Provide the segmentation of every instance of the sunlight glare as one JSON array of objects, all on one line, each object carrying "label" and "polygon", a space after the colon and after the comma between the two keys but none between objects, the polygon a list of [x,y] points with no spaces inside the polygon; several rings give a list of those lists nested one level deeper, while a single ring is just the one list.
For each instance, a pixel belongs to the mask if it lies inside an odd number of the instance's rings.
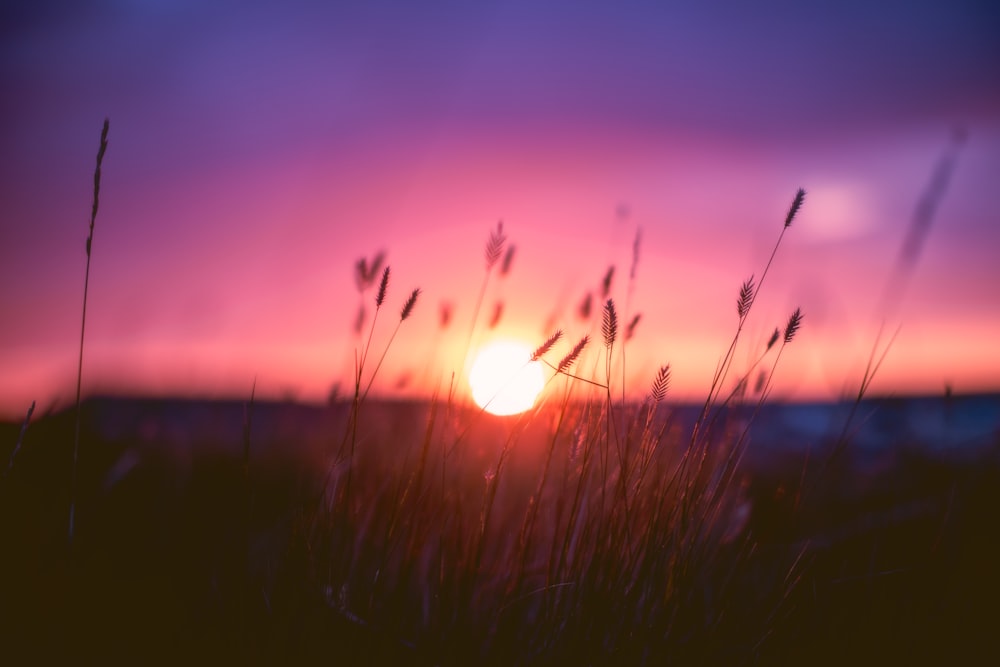
[{"label": "sunlight glare", "polygon": [[530,409],[544,386],[544,379],[541,363],[530,361],[532,349],[521,343],[510,341],[498,341],[490,344],[480,350],[469,374],[469,381],[474,402],[486,411],[496,415],[512,415]]}]

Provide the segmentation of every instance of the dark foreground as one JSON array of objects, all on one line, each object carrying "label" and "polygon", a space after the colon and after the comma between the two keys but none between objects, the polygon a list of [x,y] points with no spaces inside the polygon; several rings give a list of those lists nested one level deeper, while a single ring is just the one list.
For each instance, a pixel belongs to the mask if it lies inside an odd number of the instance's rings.
[{"label": "dark foreground", "polygon": [[[371,404],[356,447],[370,474],[353,479],[355,502],[343,526],[325,509],[323,481],[345,430],[346,407],[323,409],[279,403],[254,405],[248,424],[242,404],[103,399],[85,404],[77,497],[77,531],[71,547],[67,538],[72,472],[73,411],[34,419],[9,467],[20,424],[2,425],[0,443],[0,657],[8,665],[87,656],[110,662],[240,661],[355,664],[662,664],[973,664],[997,660],[997,602],[1000,598],[1000,397],[866,403],[843,431],[848,407],[810,406],[771,409],[754,417],[748,448],[724,512],[712,516],[718,528],[691,567],[711,562],[711,567],[663,584],[661,595],[683,596],[667,622],[651,611],[662,607],[654,600],[625,605],[579,568],[580,581],[532,579],[531,568],[505,550],[517,537],[536,470],[543,434],[524,431],[493,510],[497,534],[470,568],[463,554],[449,567],[447,544],[434,553],[416,535],[397,540],[405,528],[416,534],[453,519],[428,499],[427,515],[396,522],[395,509],[411,499],[396,473],[417,467],[420,440],[429,432],[427,405]],[[503,422],[487,419],[466,443],[460,473],[469,477],[469,489],[445,489],[475,527]],[[587,586],[605,596],[608,609],[650,609],[631,618],[603,614],[598,594],[567,603],[545,596]],[[692,415],[678,408],[669,426],[682,434]]]}]

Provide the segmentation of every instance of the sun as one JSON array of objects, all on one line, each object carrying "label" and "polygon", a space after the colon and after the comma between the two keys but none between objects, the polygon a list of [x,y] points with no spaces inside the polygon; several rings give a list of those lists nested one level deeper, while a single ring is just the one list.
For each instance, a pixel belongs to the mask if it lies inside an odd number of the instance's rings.
[{"label": "sun", "polygon": [[474,402],[486,411],[496,415],[513,415],[530,409],[544,386],[544,377],[541,364],[536,361],[531,361],[532,349],[524,344],[512,341],[496,341],[482,348],[476,357],[469,374],[469,381]]}]

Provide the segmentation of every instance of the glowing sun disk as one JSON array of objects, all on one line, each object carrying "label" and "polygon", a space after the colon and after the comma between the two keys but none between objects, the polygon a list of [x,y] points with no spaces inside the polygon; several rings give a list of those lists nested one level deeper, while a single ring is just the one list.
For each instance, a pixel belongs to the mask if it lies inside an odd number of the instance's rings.
[{"label": "glowing sun disk", "polygon": [[489,344],[480,350],[469,373],[469,381],[474,402],[488,412],[498,415],[512,415],[530,409],[544,386],[544,379],[541,363],[530,361],[532,350],[527,346],[513,341],[500,341]]}]

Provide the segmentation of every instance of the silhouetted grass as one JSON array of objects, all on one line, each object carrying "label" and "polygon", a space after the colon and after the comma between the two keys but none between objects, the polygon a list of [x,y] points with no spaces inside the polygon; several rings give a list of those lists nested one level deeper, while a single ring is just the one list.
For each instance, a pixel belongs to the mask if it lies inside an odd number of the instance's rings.
[{"label": "silhouetted grass", "polygon": [[84,284],[82,314],[76,389],[76,399],[77,421],[74,436],[73,463],[73,478],[70,497],[68,529],[68,539],[71,544],[74,537],[76,504],[75,500],[76,472],[79,456],[79,443],[80,413],[84,344],[86,325],[87,300],[89,289],[89,275],[95,224],[99,206],[99,199],[102,162],[108,145],[107,138],[109,130],[109,119],[105,119],[101,134],[93,181],[93,197],[88,236],[85,243],[86,263]]},{"label": "silhouetted grass", "polygon": [[[998,502],[997,467],[944,464],[910,453],[891,474],[860,490],[845,434],[826,443],[824,467],[810,468],[807,447],[783,469],[748,455],[749,434],[766,401],[783,349],[802,334],[803,313],[797,308],[744,370],[733,371],[734,355],[786,230],[805,201],[798,190],[764,269],[738,286],[734,336],[714,375],[705,402],[688,408],[669,404],[670,360],[650,372],[644,400],[626,401],[626,351],[639,317],[629,312],[641,238],[637,233],[622,318],[612,294],[614,266],[606,270],[598,291],[604,303],[598,335],[589,291],[578,314],[591,328],[572,343],[558,330],[539,342],[531,358],[549,368],[548,387],[534,409],[512,417],[496,418],[451,390],[418,403],[375,401],[368,395],[397,334],[418,303],[419,288],[403,299],[395,326],[373,370],[368,357],[382,308],[393,297],[384,253],[356,264],[359,307],[352,391],[345,401],[314,409],[257,401],[255,383],[247,405],[80,401],[80,369],[76,410],[0,430],[8,470],[0,480],[0,630],[4,655],[42,662],[92,656],[107,661],[337,662],[349,664],[829,664],[941,662],[990,650],[991,624],[974,609],[994,605],[1000,584],[994,565],[1000,550],[982,531]],[[485,273],[470,322],[463,367],[471,353],[490,276],[510,272],[513,250],[500,223],[487,239]],[[84,518],[70,553],[63,524],[67,503]],[[88,262],[106,134],[105,124],[98,157]],[[870,363],[853,409],[860,405],[878,364]],[[369,323],[365,302],[378,277]]]}]

